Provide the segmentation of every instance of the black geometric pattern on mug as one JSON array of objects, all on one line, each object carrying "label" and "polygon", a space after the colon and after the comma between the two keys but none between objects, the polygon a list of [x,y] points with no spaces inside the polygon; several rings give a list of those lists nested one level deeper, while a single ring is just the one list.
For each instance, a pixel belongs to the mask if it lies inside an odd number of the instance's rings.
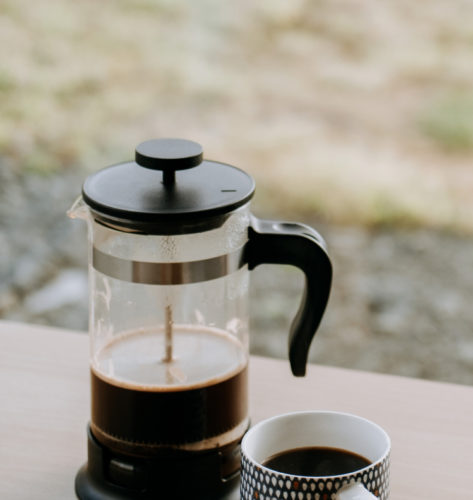
[{"label": "black geometric pattern on mug", "polygon": [[291,480],[275,471],[268,473],[262,469],[253,465],[243,455],[242,462],[240,496],[241,500],[334,500],[337,492],[341,487],[354,482],[361,482],[367,489],[381,500],[387,500],[389,495],[389,455],[381,463],[375,464],[357,473],[350,474],[350,479],[339,479],[335,477],[320,478],[300,477]]}]

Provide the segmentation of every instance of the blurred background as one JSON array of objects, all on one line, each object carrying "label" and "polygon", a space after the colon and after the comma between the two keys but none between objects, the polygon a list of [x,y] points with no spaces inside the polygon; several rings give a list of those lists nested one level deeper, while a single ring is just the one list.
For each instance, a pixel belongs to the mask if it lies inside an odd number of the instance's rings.
[{"label": "blurred background", "polygon": [[[50,0],[43,6],[25,0],[1,0],[0,17],[0,318],[87,330],[86,224],[68,219],[65,212],[79,194],[84,177],[101,167],[133,158],[135,145],[148,138],[176,136],[201,142],[207,158],[233,164],[251,173],[258,183],[252,211],[259,216],[303,221],[316,227],[326,238],[334,266],[334,286],[328,310],[311,350],[312,362],[468,384],[473,384],[473,63],[473,1],[467,0],[416,2],[405,0],[379,2],[375,0],[242,0],[238,2],[155,0]],[[268,266],[252,272],[252,352],[281,358],[287,357],[287,331],[300,299],[303,280],[298,270]]]}]

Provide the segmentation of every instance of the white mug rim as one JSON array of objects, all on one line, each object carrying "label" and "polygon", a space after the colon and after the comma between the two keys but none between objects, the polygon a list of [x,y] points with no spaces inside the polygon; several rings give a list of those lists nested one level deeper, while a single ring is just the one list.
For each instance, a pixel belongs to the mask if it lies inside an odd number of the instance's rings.
[{"label": "white mug rim", "polygon": [[[288,479],[301,478],[312,480],[337,480],[346,479],[356,474],[363,473],[374,467],[382,463],[389,457],[391,450],[391,439],[385,430],[378,424],[364,417],[352,413],[327,410],[304,410],[302,411],[289,412],[270,417],[259,422],[249,429],[242,440],[241,447],[241,452],[247,461],[250,461],[254,467],[258,467],[265,473],[282,476]],[[305,415],[306,414],[320,414],[341,416],[360,420],[374,427],[383,434],[386,441],[386,448],[383,454],[379,458],[363,468],[347,473],[337,475],[323,476],[318,476],[294,474],[287,473],[274,470],[263,465],[245,452],[245,446],[249,439],[251,439],[251,435],[258,431],[258,429],[274,421],[293,416]]]}]

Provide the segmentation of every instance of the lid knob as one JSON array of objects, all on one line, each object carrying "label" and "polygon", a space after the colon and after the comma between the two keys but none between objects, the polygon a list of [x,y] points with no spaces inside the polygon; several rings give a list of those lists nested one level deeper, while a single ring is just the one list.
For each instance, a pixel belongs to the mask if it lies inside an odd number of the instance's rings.
[{"label": "lid knob", "polygon": [[136,147],[135,154],[135,160],[138,165],[146,168],[163,171],[163,184],[166,186],[172,186],[175,182],[175,171],[187,169],[197,166],[203,161],[203,149],[201,145],[193,141],[183,139],[171,138],[149,140],[141,143]]}]

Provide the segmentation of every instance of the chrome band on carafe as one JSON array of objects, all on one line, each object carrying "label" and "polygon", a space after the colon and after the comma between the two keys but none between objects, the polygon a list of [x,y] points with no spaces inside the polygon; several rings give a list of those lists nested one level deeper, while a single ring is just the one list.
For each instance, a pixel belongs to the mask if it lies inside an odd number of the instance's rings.
[{"label": "chrome band on carafe", "polygon": [[93,246],[92,265],[94,269],[110,277],[129,282],[145,284],[166,285],[188,284],[208,281],[228,275],[242,268],[245,264],[243,257],[244,246],[230,253],[207,259],[195,261],[162,263],[131,260],[120,258],[103,252]]}]

